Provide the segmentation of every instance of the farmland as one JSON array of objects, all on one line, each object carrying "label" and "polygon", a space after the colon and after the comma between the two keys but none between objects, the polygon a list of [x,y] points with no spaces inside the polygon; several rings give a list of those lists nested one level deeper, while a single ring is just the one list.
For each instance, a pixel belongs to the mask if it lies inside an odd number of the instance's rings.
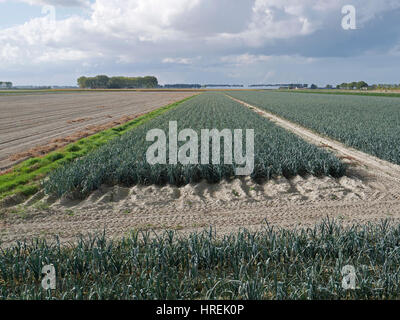
[{"label": "farmland", "polygon": [[[350,149],[333,141],[323,144],[324,139],[311,124],[321,122],[320,127],[335,128],[345,136],[351,134],[350,122],[341,115],[340,110],[364,124],[353,127],[353,133],[361,135],[367,124],[388,141],[396,141],[394,119],[381,105],[395,113],[397,100],[387,98],[234,91],[203,93],[135,118],[121,125],[96,133],[43,156],[28,159],[10,173],[0,176],[0,188],[12,201],[0,210],[0,299],[366,299],[399,298],[398,248],[400,213],[400,168],[384,161],[377,164],[373,157],[363,153],[349,157]],[[156,128],[167,132],[172,121],[177,121],[179,130],[190,128],[199,134],[202,129],[243,129],[245,141],[245,129],[255,129],[255,151],[254,172],[248,176],[234,176],[238,164],[148,164],[145,154],[152,142],[146,141],[146,133]],[[57,289],[52,291],[41,290],[41,266],[53,263],[57,273]],[[343,290],[341,269],[346,265],[354,265],[357,270],[357,290]],[[275,113],[287,118],[294,115],[301,116],[310,105],[314,108],[300,119],[311,121],[299,132],[289,120],[277,121],[270,114]],[[231,100],[227,94],[254,104],[257,108]],[[369,101],[355,112],[359,99]],[[379,131],[377,119],[389,125]],[[324,102],[329,106],[320,111],[318,107]],[[129,101],[128,93],[118,93]],[[17,190],[25,195],[20,198],[16,195]],[[369,142],[375,137],[371,132]],[[225,151],[222,147],[221,161]]]},{"label": "farmland", "polygon": [[179,186],[199,182],[204,179],[210,183],[218,182],[223,179],[233,177],[235,165],[162,165],[152,166],[146,162],[145,154],[150,145],[145,138],[148,131],[154,128],[158,128],[167,131],[169,121],[178,121],[179,129],[190,128],[198,132],[202,129],[242,129],[255,128],[255,168],[251,178],[258,180],[267,180],[275,176],[293,177],[299,174],[328,175],[339,177],[345,173],[345,166],[333,155],[307,143],[278,127],[237,103],[219,93],[203,94],[183,103],[179,107],[164,114],[104,146],[84,158],[60,168],[51,173],[45,184],[46,190],[59,196],[72,191],[79,196],[86,196],[92,191],[104,184],[112,185],[119,184],[129,186],[137,184],[155,184],[162,185],[166,183]]},{"label": "farmland", "polygon": [[281,93],[250,92],[252,93],[229,93],[230,95],[311,129],[321,134],[328,136],[369,154],[396,164],[400,164],[400,102],[399,98],[379,97],[351,96]]},{"label": "farmland", "polygon": [[[89,301],[101,315],[111,310],[108,301],[125,300],[133,317],[155,319],[206,319],[210,318],[255,319],[277,307],[278,317],[293,312],[298,319],[302,307],[310,308],[313,301],[400,300],[400,40],[400,0],[368,1],[308,1],[102,0],[49,1],[45,0],[0,0],[0,116],[0,306],[9,301]],[[319,317],[334,314],[324,308]],[[39,311],[51,315],[49,305]],[[344,309],[332,308],[343,317]],[[369,312],[364,306],[356,312]]]},{"label": "farmland", "polygon": [[[232,100],[225,94],[236,95],[248,101],[252,97],[261,97],[260,101],[272,101],[271,105],[279,104],[280,99],[291,105],[284,99],[324,99],[334,105],[330,99],[346,99],[344,109],[361,97],[319,95],[311,97],[307,94],[272,93],[235,91],[206,92],[184,101],[155,110],[148,114],[134,119],[123,125],[106,130],[68,145],[45,156],[28,159],[8,173],[0,176],[0,190],[4,206],[1,213],[7,226],[2,232],[2,238],[8,243],[21,239],[21,235],[32,236],[53,233],[56,225],[57,234],[63,234],[63,240],[72,240],[77,233],[98,232],[106,225],[111,234],[119,237],[130,229],[171,229],[198,230],[207,225],[219,226],[225,232],[250,225],[257,230],[266,218],[281,226],[311,226],[325,216],[356,220],[365,222],[382,218],[375,210],[387,212],[389,216],[398,210],[398,182],[394,178],[400,175],[399,170],[384,163],[378,163],[366,154],[349,154],[344,146],[339,148],[336,144],[322,145],[323,137],[311,132],[305,135],[294,131],[292,126],[286,126],[266,119],[262,113]],[[178,129],[191,128],[198,133],[203,129],[255,129],[255,156],[254,171],[247,177],[235,177],[236,164],[163,164],[151,165],[146,161],[145,152],[152,143],[146,141],[145,136],[151,129],[158,128],[166,132],[171,121],[177,121]],[[134,101],[143,94],[130,92]],[[124,99],[127,92],[117,93],[111,91],[109,95],[121,94]],[[385,98],[386,103],[396,103],[390,98]],[[336,117],[325,109],[327,117]],[[391,122],[390,116],[386,115],[383,120]],[[82,94],[71,93],[71,99]],[[216,212],[211,216],[203,213]],[[390,172],[391,177],[383,176]]]},{"label": "farmland", "polygon": [[61,92],[56,94],[22,94],[4,95],[0,97],[0,111],[2,115],[0,119],[0,171],[21,160],[30,156],[43,155],[39,152],[44,150],[43,154],[51,150],[83,137],[127,121],[138,115],[145,113],[193,95],[193,93],[177,92],[164,92],[160,93],[138,92],[93,92],[65,93]]}]

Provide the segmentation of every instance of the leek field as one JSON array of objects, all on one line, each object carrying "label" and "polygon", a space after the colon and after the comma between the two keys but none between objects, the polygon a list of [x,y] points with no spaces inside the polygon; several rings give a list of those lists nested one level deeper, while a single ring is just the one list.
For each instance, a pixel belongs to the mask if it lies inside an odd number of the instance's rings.
[{"label": "leek field", "polygon": [[[137,184],[156,184],[160,185],[168,183],[178,186],[197,182],[204,179],[212,183],[218,182],[225,178],[229,179],[234,176],[235,164],[229,165],[150,165],[146,159],[146,151],[152,143],[145,140],[146,133],[153,128],[161,129],[168,133],[169,121],[178,121],[178,130],[189,128],[198,132],[202,129],[245,129],[255,129],[255,169],[251,177],[256,180],[269,179],[274,176],[282,175],[288,177],[310,174],[317,175],[328,175],[340,178],[345,172],[345,165],[332,154],[307,143],[298,137],[277,126],[238,103],[233,101],[221,93],[205,93],[188,100],[177,107],[111,141],[93,152],[52,172],[44,184],[47,192],[60,196],[70,192],[76,197],[84,197],[103,184],[113,185],[118,184],[129,186]],[[221,158],[224,153],[222,149]]]},{"label": "leek field", "polygon": [[[106,226],[102,235],[85,237],[68,245],[57,237],[52,241],[32,237],[27,241],[0,244],[0,299],[59,299],[106,300],[118,299],[151,300],[210,299],[277,300],[400,299],[400,225],[394,221],[351,226],[354,220],[343,225],[328,219],[312,228],[290,229],[276,229],[265,222],[265,229],[257,233],[243,229],[226,235],[219,235],[211,228],[201,232],[183,234],[163,227],[161,231],[154,232],[138,227],[129,233],[113,238],[106,237]],[[400,164],[400,121],[399,102],[392,98],[264,92],[229,92],[204,93],[164,109],[144,121],[138,120],[129,127],[114,128],[112,138],[81,154],[74,154],[70,161],[65,161],[47,174],[41,182],[47,194],[59,197],[64,196],[83,199],[102,185],[173,185],[180,186],[205,180],[211,183],[233,178],[237,164],[189,165],[150,165],[146,159],[146,150],[154,143],[145,141],[148,131],[156,128],[168,133],[170,121],[177,121],[179,130],[188,128],[200,133],[201,129],[255,129],[255,166],[250,178],[261,182],[279,176],[290,177],[301,175],[342,177],[346,172],[346,165],[332,153],[307,142],[226,96],[230,95],[384,159]],[[53,263],[56,273],[56,290],[42,289],[42,267]],[[355,267],[355,289],[348,290],[343,287],[343,269],[347,266]],[[303,200],[298,220],[307,218],[307,208],[313,208],[315,202]],[[331,200],[332,209],[338,208],[334,216],[347,209],[342,202]],[[58,212],[50,211],[45,218],[50,221]],[[276,207],[282,211],[282,220],[287,219],[284,206]],[[74,219],[75,212],[68,210],[69,218]],[[119,214],[112,208],[106,214]],[[264,228],[263,220],[257,224]],[[257,209],[263,210],[264,202]],[[59,228],[60,219],[54,225]]]},{"label": "leek field", "polygon": [[[117,241],[107,240],[103,235],[84,240],[73,246],[62,246],[56,242],[51,244],[40,240],[15,245],[0,252],[0,299],[175,299],[379,299],[400,299],[400,226],[383,222],[379,225],[354,226],[346,229],[333,221],[326,221],[312,229],[302,230],[281,230],[266,226],[265,230],[259,233],[244,231],[217,240],[212,230],[181,237],[171,230],[155,237],[148,232],[134,233],[125,239]],[[42,290],[42,266],[53,262],[56,272],[56,290]],[[341,272],[346,264],[355,267],[355,290],[344,290],[342,284],[343,277]]]},{"label": "leek field", "polygon": [[399,98],[364,96],[340,95],[308,94],[265,92],[229,92],[229,95],[311,129],[319,133],[340,141],[349,146],[387,161],[400,165],[400,102]]}]

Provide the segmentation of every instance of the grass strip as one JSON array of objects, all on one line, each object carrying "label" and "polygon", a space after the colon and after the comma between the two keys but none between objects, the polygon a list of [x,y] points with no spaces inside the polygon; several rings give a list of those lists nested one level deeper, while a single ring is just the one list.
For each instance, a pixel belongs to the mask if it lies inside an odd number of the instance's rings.
[{"label": "grass strip", "polygon": [[75,159],[83,156],[112,140],[158,116],[192,98],[193,97],[189,97],[182,100],[155,110],[148,113],[119,126],[102,131],[91,136],[81,139],[62,148],[52,152],[43,157],[37,157],[26,160],[14,167],[11,172],[0,176],[0,200],[15,194],[20,194],[24,196],[29,196],[37,192],[40,187],[40,180],[44,178],[49,172]]}]

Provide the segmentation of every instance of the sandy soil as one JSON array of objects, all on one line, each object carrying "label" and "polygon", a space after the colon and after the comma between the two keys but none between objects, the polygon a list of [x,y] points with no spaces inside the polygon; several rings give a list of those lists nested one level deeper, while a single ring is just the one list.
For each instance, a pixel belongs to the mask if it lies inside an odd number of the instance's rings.
[{"label": "sandy soil", "polygon": [[0,171],[8,168],[24,158],[24,153],[34,148],[40,148],[47,147],[50,143],[62,145],[60,138],[75,136],[87,132],[92,134],[102,129],[100,125],[110,124],[110,126],[128,121],[138,114],[142,114],[195,94],[190,92],[83,92],[81,93],[35,94],[27,95],[14,95],[0,96],[0,156]]},{"label": "sandy soil", "polygon": [[337,179],[329,177],[299,176],[289,180],[282,176],[262,184],[257,184],[247,177],[212,185],[204,182],[179,188],[171,186],[158,187],[154,186],[136,186],[129,188],[118,186],[103,186],[83,201],[73,200],[66,197],[58,200],[52,199],[40,192],[20,206],[5,210],[0,220],[0,236],[5,246],[25,238],[59,236],[62,242],[74,241],[78,235],[86,235],[105,231],[107,235],[116,238],[127,235],[133,230],[154,230],[159,233],[166,229],[179,230],[182,234],[202,230],[212,225],[221,236],[245,227],[251,230],[262,230],[267,223],[281,227],[310,227],[328,217],[336,219],[348,225],[357,222],[378,222],[382,219],[390,219],[400,223],[400,167],[347,147],[336,141],[323,137],[304,128],[244,103],[248,107],[308,141],[332,151],[350,165],[347,176]]},{"label": "sandy soil", "polygon": [[111,187],[105,186],[91,194],[86,200],[80,201],[65,198],[54,200],[40,193],[21,206],[13,208],[2,216],[1,238],[5,245],[24,238],[60,236],[62,241],[72,241],[80,234],[85,235],[105,231],[109,236],[116,237],[127,235],[133,230],[153,230],[160,231],[166,229],[179,230],[183,232],[199,231],[212,225],[221,235],[243,228],[254,230],[262,229],[266,223],[282,227],[299,227],[312,226],[327,217],[334,218],[346,224],[357,222],[378,221],[383,218],[400,220],[400,202],[390,182],[368,173],[364,169],[354,168],[354,172],[350,172],[350,176],[337,179],[327,177],[319,178],[311,176],[304,177],[298,176],[289,180],[282,177],[263,184],[256,184],[248,178],[242,178],[211,185],[204,182],[179,188],[171,186],[157,187],[156,186],[127,188],[118,186]]}]

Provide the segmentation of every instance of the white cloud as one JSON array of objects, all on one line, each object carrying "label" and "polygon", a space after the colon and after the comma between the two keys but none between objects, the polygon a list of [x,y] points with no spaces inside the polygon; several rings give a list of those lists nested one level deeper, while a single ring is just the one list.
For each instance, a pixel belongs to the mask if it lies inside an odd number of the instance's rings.
[{"label": "white cloud", "polygon": [[244,53],[246,54],[224,56],[219,59],[223,63],[231,64],[235,66],[240,67],[247,66],[255,64],[267,64],[272,65],[275,63],[285,63],[308,64],[317,61],[317,58],[304,57],[297,55],[253,55],[248,53]]},{"label": "white cloud", "polygon": [[243,65],[247,65],[262,62],[267,62],[271,60],[271,56],[261,55],[254,55],[247,53],[239,55],[222,56],[220,60],[225,63],[230,63],[239,66]]},{"label": "white cloud", "polygon": [[[240,40],[241,42],[254,47],[261,46],[276,39],[287,39],[310,35],[316,31],[339,26],[342,17],[341,10],[343,6],[348,4],[348,0],[339,0],[335,1],[329,0],[255,0],[252,9],[252,17],[246,29],[238,33],[222,33],[213,39],[215,42]],[[368,22],[383,13],[388,12],[400,8],[400,1],[396,0],[369,1],[361,0],[353,0],[352,3],[356,8],[358,25],[361,27]]]},{"label": "white cloud", "polygon": [[[33,19],[23,25],[0,31],[0,46],[18,47],[20,52],[39,54],[51,50],[61,49],[65,51],[72,47],[76,51],[87,51],[87,57],[93,50],[123,57],[120,61],[128,61],[155,55],[159,52],[165,54],[161,61],[172,63],[171,59],[173,46],[179,46],[185,56],[195,50],[223,50],[227,48],[244,48],[247,52],[249,47],[258,47],[277,39],[289,39],[313,34],[317,30],[323,29],[328,15],[336,17],[340,23],[341,7],[347,0],[332,1],[324,0],[256,0],[248,3],[251,8],[248,23],[240,30],[233,32],[224,25],[216,28],[220,31],[226,28],[227,32],[213,32],[212,27],[206,26],[207,33],[196,32],[193,30],[202,30],[207,22],[207,15],[196,21],[197,25],[185,20],[186,14],[200,9],[208,0],[98,0],[91,5],[91,14],[89,18],[74,17],[59,21],[55,30],[51,26],[49,17]],[[398,1],[391,0],[381,1],[379,5],[374,1],[359,1],[360,21],[371,19],[377,14],[400,6]],[[32,4],[84,5],[89,2],[85,0],[23,0]],[[221,20],[225,19],[224,10],[219,4],[226,6],[226,3],[213,1],[214,9],[218,12]],[[256,57],[243,55],[241,63],[248,63]],[[173,63],[190,64],[189,58],[178,59]]]},{"label": "white cloud", "polygon": [[55,6],[76,7],[89,7],[90,5],[90,1],[88,0],[18,0],[19,2],[23,2],[27,3],[31,5],[42,5],[40,6],[49,5]]},{"label": "white cloud", "polygon": [[88,53],[83,51],[70,49],[52,49],[54,50],[49,50],[44,53],[33,58],[33,63],[52,62],[59,61],[63,62],[76,61],[80,61],[86,59],[90,57]]},{"label": "white cloud", "polygon": [[161,61],[164,63],[166,63],[179,64],[188,65],[193,63],[193,59],[187,58],[165,58]]},{"label": "white cloud", "polygon": [[[234,4],[226,0],[97,0],[92,4],[87,0],[19,0],[34,5],[77,6],[88,8],[89,15],[85,17],[74,16],[59,20],[54,24],[50,16],[35,18],[23,24],[0,31],[0,49],[1,71],[17,66],[40,65],[44,68],[49,65],[75,62],[87,66],[110,64],[110,70],[116,64],[130,64],[151,66],[162,65],[162,69],[172,68],[175,63],[184,66],[202,65],[203,69],[208,65],[220,64],[228,67],[251,67],[271,63],[275,56],[279,56],[281,61],[296,54],[296,45],[289,52],[277,52],[273,50],[282,41],[288,42],[312,36],[321,30],[330,30],[334,27],[340,28],[341,16],[341,8],[349,0],[250,0]],[[356,6],[359,23],[364,24],[384,13],[400,7],[400,0],[353,0],[352,3]],[[312,63],[311,58],[297,58],[299,64]],[[263,71],[263,77],[269,71]]]},{"label": "white cloud", "polygon": [[358,13],[358,17],[359,17],[358,21],[360,24],[364,24],[380,15],[385,12],[389,12],[400,8],[400,1],[396,0],[386,0],[382,1],[357,1],[357,4],[355,6]]},{"label": "white cloud", "polygon": [[153,42],[165,39],[181,39],[185,36],[185,32],[174,28],[173,23],[179,16],[184,15],[185,11],[189,10],[198,4],[200,0],[171,0],[167,1],[153,0],[98,0],[92,6],[93,12],[91,20],[87,22],[88,26],[97,28],[102,31],[117,37],[125,37],[123,38],[133,37],[141,41],[145,41]]}]

